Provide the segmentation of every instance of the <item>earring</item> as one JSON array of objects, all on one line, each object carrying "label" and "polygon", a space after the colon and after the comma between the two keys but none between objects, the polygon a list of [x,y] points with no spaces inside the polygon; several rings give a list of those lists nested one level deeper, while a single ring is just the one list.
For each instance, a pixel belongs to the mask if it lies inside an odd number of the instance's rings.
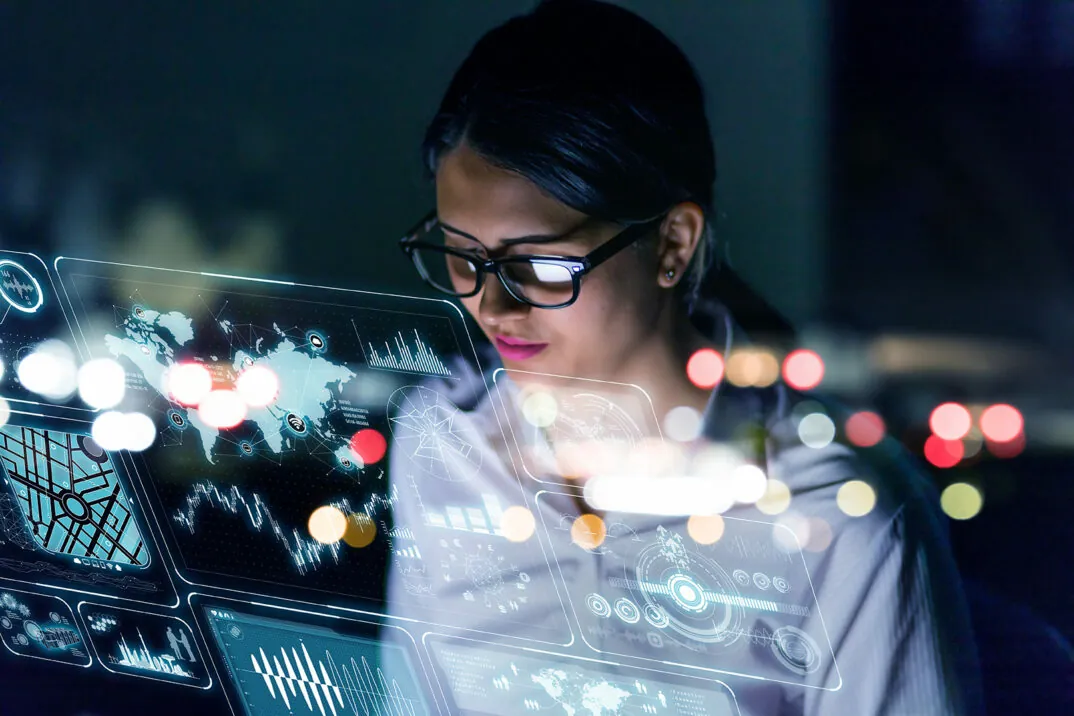
[{"label": "earring", "polygon": [[670,281],[675,277],[676,273],[674,268],[668,268],[665,273],[665,278]]}]

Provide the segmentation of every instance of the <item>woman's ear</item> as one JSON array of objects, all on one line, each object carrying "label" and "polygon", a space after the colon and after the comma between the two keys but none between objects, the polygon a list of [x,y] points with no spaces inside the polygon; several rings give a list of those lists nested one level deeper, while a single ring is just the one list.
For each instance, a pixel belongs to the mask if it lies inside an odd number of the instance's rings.
[{"label": "woman's ear", "polygon": [[705,215],[700,206],[693,202],[682,202],[671,209],[660,228],[660,238],[658,246],[658,284],[666,288],[674,287],[684,276],[687,268],[700,243],[705,227]]}]

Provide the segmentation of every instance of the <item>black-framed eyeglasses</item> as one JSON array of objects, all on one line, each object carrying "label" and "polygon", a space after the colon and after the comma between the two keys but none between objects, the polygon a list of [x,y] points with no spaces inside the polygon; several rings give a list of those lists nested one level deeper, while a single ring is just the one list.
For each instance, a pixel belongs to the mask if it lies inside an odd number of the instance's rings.
[{"label": "black-framed eyeglasses", "polygon": [[435,209],[400,240],[400,247],[412,260],[423,279],[433,288],[450,295],[462,298],[476,295],[482,288],[486,272],[495,274],[509,294],[517,301],[540,308],[551,309],[567,307],[577,300],[583,276],[625,248],[642,238],[664,218],[666,214],[631,225],[585,256],[515,255],[495,259],[481,256],[477,252],[446,246]]}]

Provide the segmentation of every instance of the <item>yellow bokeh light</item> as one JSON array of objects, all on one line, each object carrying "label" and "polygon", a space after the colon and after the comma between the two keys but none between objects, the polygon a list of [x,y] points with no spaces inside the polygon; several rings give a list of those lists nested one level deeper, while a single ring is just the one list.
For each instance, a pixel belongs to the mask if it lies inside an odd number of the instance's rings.
[{"label": "yellow bokeh light", "polygon": [[766,387],[772,384],[780,377],[780,364],[777,358],[768,350],[757,348],[744,348],[732,352],[726,364],[726,377],[729,382],[738,387],[754,386],[759,387]]},{"label": "yellow bokeh light", "polygon": [[346,527],[343,537],[344,542],[350,546],[356,548],[363,548],[372,543],[376,536],[377,532],[375,522],[368,516],[364,514],[352,514],[348,517]]},{"label": "yellow bokeh light", "polygon": [[347,529],[348,518],[339,508],[328,505],[316,509],[310,516],[308,526],[309,532],[313,539],[324,544],[335,544],[343,537]]},{"label": "yellow bokeh light", "polygon": [[525,507],[516,505],[509,507],[503,511],[501,518],[501,531],[507,540],[518,543],[524,542],[534,535],[535,527],[535,518],[532,512]]},{"label": "yellow bokeh light", "polygon": [[602,544],[606,536],[606,528],[604,522],[599,516],[592,514],[583,514],[574,521],[571,530],[572,541],[583,549],[594,550]]},{"label": "yellow bokeh light", "polygon": [[536,427],[543,428],[551,426],[555,421],[558,415],[558,403],[556,399],[550,392],[543,390],[533,390],[523,399],[522,408],[523,415],[527,422]]},{"label": "yellow bokeh light", "polygon": [[755,504],[758,510],[768,515],[778,515],[788,509],[791,503],[791,493],[789,487],[781,481],[776,479],[769,479],[764,494]]},{"label": "yellow bokeh light", "polygon": [[977,515],[983,507],[983,496],[977,488],[967,483],[958,482],[950,485],[944,489],[941,495],[941,506],[943,510],[950,518],[958,520],[967,520]]},{"label": "yellow bokeh light", "polygon": [[876,505],[876,493],[868,483],[860,480],[851,480],[842,485],[837,492],[836,499],[837,505],[842,512],[851,517],[860,517],[868,514]]},{"label": "yellow bokeh light", "polygon": [[706,545],[714,544],[722,537],[725,527],[723,518],[719,515],[694,515],[689,518],[687,524],[687,531],[691,538],[699,544]]}]

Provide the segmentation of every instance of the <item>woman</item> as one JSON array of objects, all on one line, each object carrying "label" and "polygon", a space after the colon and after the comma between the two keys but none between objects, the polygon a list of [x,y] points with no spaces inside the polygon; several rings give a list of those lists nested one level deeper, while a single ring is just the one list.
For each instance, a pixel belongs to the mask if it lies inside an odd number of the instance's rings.
[{"label": "woman", "polygon": [[[394,614],[440,627],[413,626],[411,632],[466,630],[490,641],[539,640],[551,652],[719,679],[730,688],[742,714],[959,714],[979,711],[975,653],[956,572],[927,481],[899,464],[897,449],[886,444],[865,460],[845,446],[807,447],[798,439],[794,409],[804,398],[779,385],[769,389],[700,388],[684,370],[694,352],[745,341],[727,302],[698,294],[703,285],[724,288],[736,280],[724,269],[712,271],[715,159],[700,83],[682,51],[650,24],[624,9],[591,0],[549,0],[484,35],[459,69],[426,133],[422,156],[436,187],[436,211],[402,242],[424,279],[458,299],[497,351],[485,368],[501,366],[492,396],[477,375],[436,388],[458,406],[447,450],[475,469],[438,480],[416,474],[394,453],[391,476],[402,488],[395,523],[415,527],[426,556],[424,568],[397,563],[388,588]],[[548,488],[576,477],[560,458],[542,462],[534,455],[561,457],[548,421],[524,413],[533,384],[561,390],[554,395],[634,403],[619,424],[655,434],[646,420],[685,406],[704,415],[702,438],[686,448],[690,455],[704,454],[704,444],[727,444],[745,423],[762,423],[766,437],[757,458],[770,477],[789,487],[793,518],[831,531],[814,550],[801,551],[785,527],[743,497],[724,513],[715,542],[691,532],[689,504],[677,517],[601,512],[574,486]],[[477,538],[428,515],[479,496],[488,505],[517,505],[536,515],[537,534],[512,540]],[[863,516],[850,518],[836,506],[836,493],[854,478],[871,485],[877,504]],[[726,475],[695,460],[688,469],[715,485],[729,484]],[[474,606],[443,616],[453,598]],[[674,504],[676,496],[656,485],[651,495]],[[579,535],[578,526],[594,525],[601,534]],[[602,521],[577,520],[592,513]]]}]

